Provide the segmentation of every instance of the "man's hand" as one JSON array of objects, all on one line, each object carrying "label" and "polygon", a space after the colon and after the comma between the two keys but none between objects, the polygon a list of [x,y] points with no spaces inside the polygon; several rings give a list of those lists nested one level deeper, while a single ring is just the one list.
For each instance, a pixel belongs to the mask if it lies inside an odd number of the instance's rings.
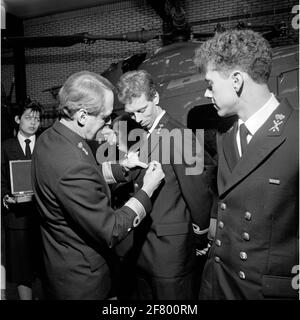
[{"label": "man's hand", "polygon": [[3,204],[6,209],[9,209],[9,204],[15,204],[16,202],[15,198],[8,195],[5,195],[3,198]]},{"label": "man's hand", "polygon": [[120,163],[123,167],[127,170],[131,169],[135,167],[147,168],[149,166],[145,163],[140,161],[139,158],[139,152],[137,151],[130,151],[125,159],[121,160]]},{"label": "man's hand", "polygon": [[147,193],[149,197],[151,197],[153,193],[157,188],[165,176],[160,163],[156,161],[151,161],[143,179],[143,183],[142,190],[143,190]]},{"label": "man's hand", "polygon": [[106,142],[104,141],[108,142],[109,145],[116,145],[117,143],[117,137],[113,129],[112,130],[109,126],[105,126],[101,131],[101,133],[98,139],[99,143]]}]

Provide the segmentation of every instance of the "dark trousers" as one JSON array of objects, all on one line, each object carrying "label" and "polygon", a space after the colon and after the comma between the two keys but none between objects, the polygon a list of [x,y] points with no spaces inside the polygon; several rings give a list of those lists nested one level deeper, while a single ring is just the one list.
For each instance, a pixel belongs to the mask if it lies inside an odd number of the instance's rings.
[{"label": "dark trousers", "polygon": [[122,272],[123,276],[120,282],[120,289],[118,297],[121,300],[190,300],[194,300],[198,299],[200,281],[201,279],[201,273],[199,276],[199,269],[197,268],[183,276],[174,278],[168,278],[154,277],[139,268],[128,270],[127,274],[125,274],[126,270],[125,267]]}]

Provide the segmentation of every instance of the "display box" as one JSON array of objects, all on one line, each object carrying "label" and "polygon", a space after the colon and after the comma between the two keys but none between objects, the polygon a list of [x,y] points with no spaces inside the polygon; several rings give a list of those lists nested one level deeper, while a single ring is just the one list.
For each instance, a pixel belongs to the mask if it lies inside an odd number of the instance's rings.
[{"label": "display box", "polygon": [[33,192],[31,178],[31,160],[14,160],[9,162],[10,171],[11,193],[15,198],[17,203],[26,202],[32,201]]}]

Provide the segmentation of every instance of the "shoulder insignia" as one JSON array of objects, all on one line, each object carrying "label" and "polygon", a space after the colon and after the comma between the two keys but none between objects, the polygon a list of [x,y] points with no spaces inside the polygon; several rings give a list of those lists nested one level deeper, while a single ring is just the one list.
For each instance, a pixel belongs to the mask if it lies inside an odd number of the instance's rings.
[{"label": "shoulder insignia", "polygon": [[270,131],[275,132],[277,131],[278,133],[280,129],[279,127],[283,122],[284,117],[285,119],[285,115],[281,114],[275,114],[275,120],[273,120],[274,127],[273,125],[269,130]]}]

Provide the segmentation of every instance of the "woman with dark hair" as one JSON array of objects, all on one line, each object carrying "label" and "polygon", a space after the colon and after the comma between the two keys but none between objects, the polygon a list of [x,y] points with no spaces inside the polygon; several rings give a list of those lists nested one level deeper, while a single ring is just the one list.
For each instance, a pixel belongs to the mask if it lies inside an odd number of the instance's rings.
[{"label": "woman with dark hair", "polygon": [[5,140],[2,145],[1,182],[2,203],[4,207],[5,245],[5,264],[7,277],[8,281],[16,284],[20,300],[32,300],[32,284],[38,271],[40,271],[41,263],[41,257],[40,246],[41,242],[38,223],[38,214],[33,201],[23,202],[19,203],[17,199],[11,192],[11,184],[9,164],[11,160],[30,160],[36,141],[36,134],[40,125],[41,107],[37,102],[31,102],[23,106],[19,106],[14,119],[18,128],[18,132],[16,137]]}]

